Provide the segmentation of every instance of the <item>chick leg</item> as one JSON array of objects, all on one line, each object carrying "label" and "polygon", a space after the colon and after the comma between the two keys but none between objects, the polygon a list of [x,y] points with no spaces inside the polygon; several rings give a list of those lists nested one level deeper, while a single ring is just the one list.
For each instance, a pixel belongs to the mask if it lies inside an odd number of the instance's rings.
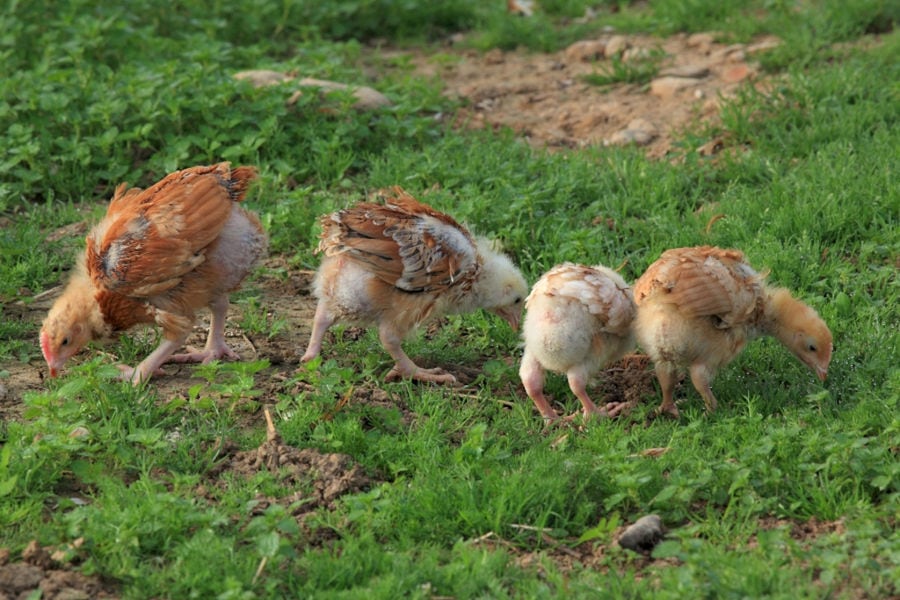
[{"label": "chick leg", "polygon": [[674,402],[674,389],[677,382],[677,371],[673,365],[657,362],[654,369],[662,391],[663,400],[657,411],[658,414],[666,414],[676,419],[680,418],[680,414]]},{"label": "chick leg", "polygon": [[135,368],[125,365],[119,365],[120,374],[119,378],[126,381],[131,381],[134,385],[138,385],[143,381],[149,380],[153,375],[161,373],[160,368],[172,354],[176,350],[181,347],[187,337],[187,332],[173,339],[166,339],[149,355]]},{"label": "chick leg", "polygon": [[583,407],[583,417],[586,421],[592,416],[606,417],[608,414],[605,408],[599,408],[589,397],[586,391],[586,386],[589,379],[587,373],[583,368],[571,368],[567,373],[567,377],[570,389],[580,401]]},{"label": "chick leg", "polygon": [[403,378],[436,383],[449,384],[456,384],[456,377],[440,369],[424,369],[419,367],[406,355],[401,346],[402,338],[391,325],[385,322],[379,326],[379,337],[383,346],[395,361],[395,365],[387,375],[385,381],[395,381]]},{"label": "chick leg", "polygon": [[526,351],[523,357],[519,373],[522,382],[527,394],[533,401],[538,410],[545,421],[554,421],[558,419],[558,415],[550,405],[543,393],[544,381],[544,369],[537,360]]},{"label": "chick leg", "polygon": [[239,355],[232,350],[225,342],[224,332],[229,302],[227,294],[216,298],[210,303],[211,315],[210,328],[204,350],[199,352],[192,352],[170,356],[166,362],[175,363],[206,363],[226,357],[235,360],[239,360]]},{"label": "chick leg", "polygon": [[703,399],[708,413],[714,412],[717,407],[717,401],[711,389],[710,383],[714,373],[703,364],[695,364],[690,366],[690,376],[693,385]]},{"label": "chick leg", "polygon": [[316,312],[314,317],[310,340],[306,350],[301,358],[301,362],[308,362],[317,356],[321,350],[322,342],[325,334],[329,327],[334,323],[335,319],[329,312],[323,301],[320,301],[317,306]]}]

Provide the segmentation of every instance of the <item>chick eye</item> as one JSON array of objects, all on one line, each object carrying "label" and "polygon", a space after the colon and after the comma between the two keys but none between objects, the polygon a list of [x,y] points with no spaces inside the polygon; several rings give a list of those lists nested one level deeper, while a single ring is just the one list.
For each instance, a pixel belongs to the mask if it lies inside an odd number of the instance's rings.
[{"label": "chick eye", "polygon": [[517,304],[521,303],[522,302],[522,298],[520,297],[516,297],[514,303]]},{"label": "chick eye", "polygon": [[817,350],[817,348],[815,344],[808,344],[807,349],[810,352],[816,352]]},{"label": "chick eye", "polygon": [[63,339],[61,343],[62,346],[67,346],[69,342],[69,338],[67,337]]}]

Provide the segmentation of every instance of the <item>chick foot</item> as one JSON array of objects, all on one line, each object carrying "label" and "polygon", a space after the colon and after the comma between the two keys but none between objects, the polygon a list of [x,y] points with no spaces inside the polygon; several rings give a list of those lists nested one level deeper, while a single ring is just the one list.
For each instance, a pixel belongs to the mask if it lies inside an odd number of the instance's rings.
[{"label": "chick foot", "polygon": [[[120,364],[116,366],[119,372],[118,380],[130,382],[136,385],[140,384],[144,380],[150,378],[143,376],[138,368],[135,368],[128,365]],[[152,372],[151,376],[159,376],[166,375],[162,368],[157,368]]]},{"label": "chick foot", "polygon": [[239,360],[241,357],[223,342],[220,345],[208,346],[201,351],[191,351],[183,354],[173,355],[166,360],[167,363],[197,363],[206,364],[210,362],[224,358]]},{"label": "chick foot", "polygon": [[457,379],[451,374],[439,368],[426,369],[417,367],[410,372],[395,365],[388,373],[385,377],[385,381],[390,382],[398,381],[404,379],[410,379],[419,381],[453,385],[457,383]]}]

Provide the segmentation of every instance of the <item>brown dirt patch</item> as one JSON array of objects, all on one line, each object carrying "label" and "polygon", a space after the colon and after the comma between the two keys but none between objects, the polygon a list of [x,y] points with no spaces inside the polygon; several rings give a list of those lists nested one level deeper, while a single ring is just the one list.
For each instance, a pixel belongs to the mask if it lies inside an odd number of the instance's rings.
[{"label": "brown dirt patch", "polygon": [[313,448],[299,449],[285,444],[275,428],[269,410],[264,409],[267,426],[267,439],[258,448],[247,451],[238,451],[227,442],[223,449],[224,459],[207,473],[206,483],[197,488],[197,494],[212,502],[216,501],[219,491],[227,486],[227,473],[246,480],[260,472],[265,471],[275,475],[282,486],[296,490],[292,493],[278,497],[259,494],[254,498],[256,504],[251,512],[253,516],[263,514],[268,507],[275,504],[288,508],[303,530],[309,544],[318,545],[332,540],[335,535],[333,531],[319,527],[311,527],[306,522],[307,518],[319,509],[332,509],[336,500],[342,496],[368,490],[375,482],[349,455],[337,453],[323,453]]},{"label": "brown dirt patch", "polygon": [[111,599],[118,598],[117,588],[98,577],[88,576],[74,570],[70,560],[82,543],[80,539],[65,548],[52,546],[42,547],[34,540],[22,551],[21,562],[9,563],[9,549],[0,549],[0,600],[8,600],[30,597],[34,594],[45,600],[66,600]]},{"label": "brown dirt patch", "polygon": [[267,428],[267,440],[254,450],[233,452],[209,472],[208,476],[220,484],[222,475],[228,472],[243,478],[248,478],[263,470],[276,475],[284,486],[300,489],[292,495],[278,499],[279,503],[287,505],[303,502],[294,514],[308,513],[321,508],[332,508],[335,500],[344,494],[362,491],[368,488],[372,482],[361,467],[348,455],[335,453],[322,453],[313,448],[299,449],[285,444],[275,429],[268,410],[266,410]]},{"label": "brown dirt patch", "polygon": [[[606,35],[579,42],[562,51],[549,54],[495,50],[485,53],[451,48],[436,55],[411,55],[417,75],[438,78],[448,96],[464,99],[465,105],[453,118],[456,123],[473,128],[510,127],[534,146],[556,148],[635,144],[645,146],[648,157],[663,157],[675,149],[675,141],[687,126],[696,122],[717,123],[721,102],[735,95],[740,86],[759,80],[759,68],[752,57],[778,44],[776,37],[761,37],[748,44],[728,44],[717,41],[714,33],[690,35],[681,34],[665,39],[643,35]],[[586,82],[583,77],[612,70],[614,63],[625,69],[651,63],[658,68],[652,82],[598,86]],[[722,149],[710,143],[707,153]]]}]

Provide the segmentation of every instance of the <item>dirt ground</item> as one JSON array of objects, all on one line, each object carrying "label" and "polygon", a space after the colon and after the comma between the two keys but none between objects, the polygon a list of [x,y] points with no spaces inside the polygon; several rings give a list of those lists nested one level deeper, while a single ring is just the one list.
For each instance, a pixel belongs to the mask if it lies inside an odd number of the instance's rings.
[{"label": "dirt ground", "polygon": [[[715,123],[721,100],[735,94],[739,86],[758,81],[759,68],[752,62],[755,54],[777,44],[777,40],[765,37],[750,44],[727,45],[716,42],[713,33],[660,39],[644,36],[603,36],[581,42],[555,54],[492,51],[484,55],[451,47],[442,51],[440,59],[419,53],[411,56],[417,75],[440,78],[449,95],[464,99],[464,107],[449,119],[460,126],[478,128],[510,127],[533,145],[557,150],[617,144],[642,145],[649,157],[664,158],[673,150],[680,130],[697,121]],[[329,507],[341,494],[358,492],[373,484],[350,457],[285,446],[271,426],[267,441],[255,451],[239,452],[225,445],[222,464],[197,491],[199,495],[215,501],[218,482],[226,472],[241,478],[262,469],[280,470],[285,482],[299,490],[289,498],[259,498],[262,509],[271,501],[289,505],[303,499],[294,515],[301,521],[310,510]],[[287,319],[288,329],[271,337],[252,335],[239,330],[239,308],[232,306],[226,333],[230,345],[245,359],[267,359],[271,364],[266,377],[257,377],[263,404],[285,390],[287,375],[296,369],[307,340],[315,304],[309,290],[312,273],[294,271],[286,279],[262,274],[255,282],[271,313]],[[17,563],[0,548],[0,599],[25,597],[29,592],[40,588],[45,599],[114,598],[116,588],[96,578],[83,576],[53,548],[42,549],[35,542]],[[598,400],[636,402],[656,395],[647,359],[633,356],[604,373],[593,393]],[[0,380],[0,422],[21,418],[24,393],[43,389],[47,370],[37,352],[29,363],[12,362],[1,366],[9,375]],[[661,71],[650,83],[601,87],[584,82],[582,77],[610,67],[614,60],[625,66],[656,60]],[[179,394],[200,380],[191,376],[191,366],[168,365],[154,382],[163,398]],[[587,543],[575,548],[551,543],[548,553],[558,564],[597,564],[604,550]],[[14,303],[6,307],[7,317],[40,324],[56,294],[50,291],[31,304]],[[389,403],[390,399],[382,389],[357,390],[351,402]],[[197,326],[188,344],[202,347],[206,334],[206,323]],[[83,236],[86,222],[47,235]],[[464,381],[474,376],[461,367],[440,365]],[[517,553],[523,566],[536,564],[538,554]],[[505,541],[488,536],[475,543],[506,547]],[[714,154],[720,147],[718,140],[708,140],[703,151]],[[271,257],[266,265],[274,268],[286,265],[280,257]],[[522,402],[529,401],[522,390],[518,391]],[[263,423],[257,413],[254,426]]]},{"label": "dirt ground", "polygon": [[[414,56],[417,74],[441,79],[447,94],[464,100],[465,107],[452,118],[461,125],[476,128],[510,127],[535,146],[560,149],[633,144],[644,147],[648,157],[662,158],[675,149],[675,142],[683,128],[696,123],[716,124],[722,101],[735,95],[740,86],[760,81],[760,70],[753,57],[778,45],[775,37],[761,37],[748,44],[726,44],[717,42],[715,32],[689,35],[681,34],[665,39],[641,35],[625,36],[611,34],[577,42],[561,52],[546,54],[494,50],[482,55],[473,51],[450,52],[452,59],[435,60],[429,56]],[[655,65],[658,70],[649,82],[600,86],[586,82],[583,77],[618,70],[627,71]],[[710,155],[721,149],[711,138],[700,150]]]}]

